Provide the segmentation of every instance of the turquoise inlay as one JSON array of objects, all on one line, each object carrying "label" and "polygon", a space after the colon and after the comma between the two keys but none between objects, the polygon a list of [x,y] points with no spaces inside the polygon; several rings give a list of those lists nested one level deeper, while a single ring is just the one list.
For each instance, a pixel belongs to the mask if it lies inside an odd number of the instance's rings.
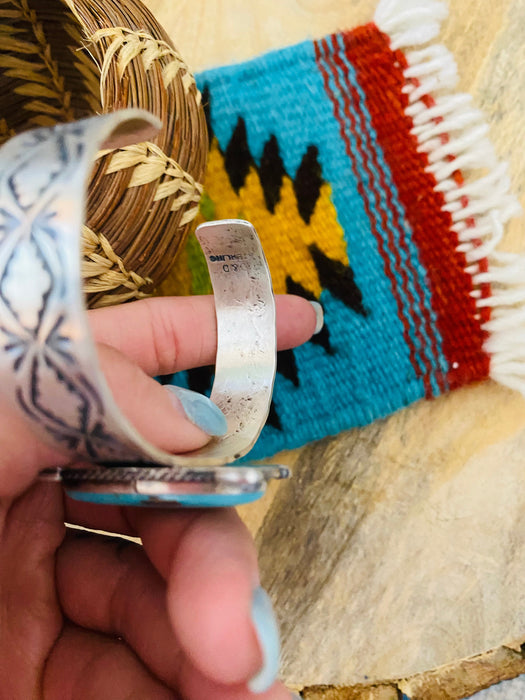
[{"label": "turquoise inlay", "polygon": [[[416,304],[411,306],[416,312],[421,322],[421,329],[428,346],[422,349],[430,361],[434,370],[446,377],[449,368],[443,351],[442,338],[437,325],[437,318],[432,305],[432,293],[426,281],[426,271],[419,258],[419,251],[412,237],[412,233],[391,172],[376,134],[367,105],[367,96],[359,82],[355,68],[348,59],[345,52],[344,39],[340,33],[337,38],[341,58],[347,71],[347,77],[359,96],[359,104],[354,104],[358,125],[362,118],[365,123],[364,131],[367,133],[385,179],[388,190],[388,200],[374,162],[370,160],[369,164],[374,174],[376,187],[380,195],[382,210],[386,213],[390,230],[398,243],[398,250],[408,277],[409,287]],[[436,354],[432,348],[432,340],[427,331],[422,306],[426,309],[430,320],[432,333],[436,348]],[[403,233],[398,231],[393,219],[392,208],[396,211]],[[440,393],[435,376],[430,376],[435,396]],[[422,291],[423,297],[416,289],[416,274],[419,279],[419,287]],[[364,136],[363,128],[361,123],[358,128],[362,140]],[[401,243],[402,237],[406,243],[406,248]],[[413,339],[420,346],[419,342],[414,334]],[[349,98],[352,102],[353,98],[350,93]]]},{"label": "turquoise inlay", "polygon": [[68,496],[73,499],[79,501],[98,504],[128,506],[152,506],[204,508],[215,507],[231,507],[253,502],[262,497],[263,492],[233,495],[217,494],[207,494],[197,495],[193,494],[179,495],[172,495],[162,494],[154,498],[140,494],[108,494],[68,491]]}]

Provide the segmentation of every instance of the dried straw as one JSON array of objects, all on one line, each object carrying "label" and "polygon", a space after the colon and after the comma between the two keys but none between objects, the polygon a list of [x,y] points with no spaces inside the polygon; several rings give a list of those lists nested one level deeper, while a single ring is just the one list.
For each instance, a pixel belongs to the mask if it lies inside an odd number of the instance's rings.
[{"label": "dried straw", "polygon": [[99,154],[90,179],[86,224],[84,228],[84,284],[89,306],[102,306],[148,295],[166,276],[185,240],[190,224],[197,212],[207,154],[207,134],[200,96],[191,73],[165,33],[148,10],[137,0],[0,0],[0,86],[3,102],[0,112],[0,143],[23,130],[82,118],[97,113],[128,107],[143,107],[161,118],[164,127],[154,141]]}]

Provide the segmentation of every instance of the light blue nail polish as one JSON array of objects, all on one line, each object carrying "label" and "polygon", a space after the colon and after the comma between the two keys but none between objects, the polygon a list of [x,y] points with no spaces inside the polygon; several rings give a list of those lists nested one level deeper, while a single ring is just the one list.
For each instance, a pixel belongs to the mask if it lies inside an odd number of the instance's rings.
[{"label": "light blue nail polish", "polygon": [[248,686],[252,693],[262,693],[268,690],[276,680],[279,668],[280,652],[280,645],[278,628],[276,618],[270,598],[262,587],[258,587],[253,594],[251,613],[253,622],[263,659],[262,669],[249,681]]},{"label": "light blue nail polish", "polygon": [[314,301],[310,301],[310,303],[314,309],[316,314],[316,326],[313,335],[318,334],[322,329],[324,325],[324,312],[323,308],[320,303]]},{"label": "light blue nail polish", "polygon": [[300,695],[296,693],[292,693],[291,696],[292,700],[302,700],[301,696]]},{"label": "light blue nail polish", "polygon": [[203,395],[193,391],[180,387],[172,385],[165,385],[165,389],[177,397],[181,404],[187,417],[192,423],[211,436],[221,436],[226,434],[227,430],[227,422],[226,418],[222,412],[210,399]]}]

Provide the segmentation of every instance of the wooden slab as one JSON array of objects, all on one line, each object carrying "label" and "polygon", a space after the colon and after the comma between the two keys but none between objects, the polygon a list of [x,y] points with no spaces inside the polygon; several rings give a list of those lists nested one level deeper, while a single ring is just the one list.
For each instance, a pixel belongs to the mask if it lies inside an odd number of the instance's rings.
[{"label": "wooden slab", "polygon": [[[525,526],[520,518],[525,502],[525,487],[522,477],[525,448],[525,404],[521,398],[493,385],[463,390],[434,402],[419,404],[364,429],[351,431],[287,455],[284,461],[293,467],[295,478],[277,490],[260,523],[261,513],[246,509],[246,518],[257,531],[263,580],[279,605],[284,639],[284,675],[291,683],[353,684],[407,676],[470,656],[525,636],[525,592],[520,584],[525,566]],[[504,423],[493,418],[504,414]]]},{"label": "wooden slab", "polygon": [[[525,400],[512,392],[489,382],[408,408],[382,422],[285,454],[281,460],[293,467],[295,479],[270,491],[263,501],[243,510],[243,516],[257,538],[264,581],[276,605],[283,632],[283,677],[292,687],[305,688],[304,698],[390,700],[403,690],[414,699],[460,698],[498,680],[525,671],[519,644],[525,637],[525,428]],[[282,46],[371,20],[376,2],[368,0],[187,0],[174,4],[159,0],[147,0],[194,70],[248,58],[270,48]],[[510,162],[514,190],[525,204],[525,172],[523,152],[525,137],[525,4],[520,0],[454,0],[442,37],[459,62],[462,90],[470,92],[489,117],[492,138],[499,154]],[[525,250],[523,219],[511,224],[504,247],[515,250]],[[509,646],[470,661],[464,659],[505,644]]]}]

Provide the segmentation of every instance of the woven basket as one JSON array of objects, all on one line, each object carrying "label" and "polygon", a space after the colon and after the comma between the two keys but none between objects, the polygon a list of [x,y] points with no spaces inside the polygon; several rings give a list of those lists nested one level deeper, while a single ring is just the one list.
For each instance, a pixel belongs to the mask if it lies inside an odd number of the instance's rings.
[{"label": "woven basket", "polygon": [[135,0],[0,0],[0,143],[23,130],[81,118],[126,107],[143,107],[162,119],[163,128],[154,141],[99,154],[90,180],[86,223],[83,230],[84,246],[83,278],[89,306],[108,305],[148,295],[165,277],[184,242],[191,222],[197,212],[207,154],[207,131],[199,94],[192,75],[165,33],[148,10]]}]

